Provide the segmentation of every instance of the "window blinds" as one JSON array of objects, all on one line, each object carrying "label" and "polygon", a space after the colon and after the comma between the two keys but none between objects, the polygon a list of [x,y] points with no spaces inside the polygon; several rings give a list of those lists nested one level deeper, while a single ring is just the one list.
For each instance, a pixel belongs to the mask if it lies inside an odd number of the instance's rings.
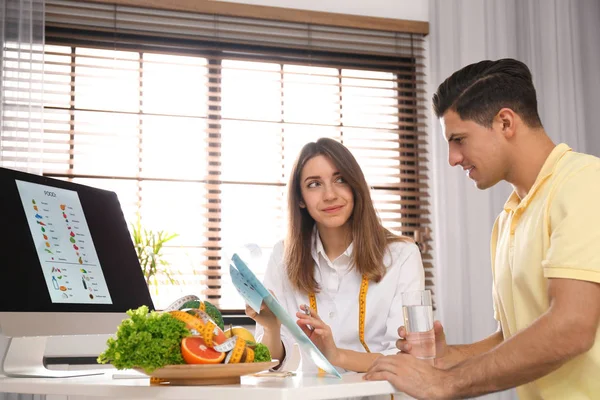
[{"label": "window blinds", "polygon": [[372,188],[373,199],[386,228],[416,238],[422,247],[428,288],[434,289],[429,223],[427,139],[423,35],[370,30],[71,1],[53,0],[46,1],[46,45],[43,57],[44,129],[44,174],[116,190],[128,219],[139,213],[146,225],[180,234],[167,245],[167,258],[176,270],[179,286],[159,285],[159,307],[181,292],[201,294],[225,309],[243,307],[230,284],[226,259],[235,250],[251,242],[263,251],[261,260],[255,260],[259,276],[263,271],[271,248],[285,232],[285,187],[293,161],[303,144],[325,135],[341,141],[356,155]]}]

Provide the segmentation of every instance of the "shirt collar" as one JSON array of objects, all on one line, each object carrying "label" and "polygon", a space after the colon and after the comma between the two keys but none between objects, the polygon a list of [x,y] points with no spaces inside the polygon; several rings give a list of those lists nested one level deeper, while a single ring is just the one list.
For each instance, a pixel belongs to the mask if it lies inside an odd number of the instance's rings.
[{"label": "shirt collar", "polygon": [[[313,227],[312,236],[311,243],[312,241],[311,252],[312,256],[314,260],[318,262],[319,254],[322,254],[326,259],[326,254],[317,228],[316,223]],[[352,242],[342,254],[348,257],[352,257],[353,247],[353,243]],[[336,260],[330,260],[332,262]]]},{"label": "shirt collar", "polygon": [[566,153],[572,150],[568,145],[561,143],[554,148],[544,163],[533,185],[523,200],[521,200],[514,189],[503,207],[506,212],[516,211],[515,210],[520,207],[525,208],[529,203],[539,188],[545,180],[553,174],[559,162]]}]

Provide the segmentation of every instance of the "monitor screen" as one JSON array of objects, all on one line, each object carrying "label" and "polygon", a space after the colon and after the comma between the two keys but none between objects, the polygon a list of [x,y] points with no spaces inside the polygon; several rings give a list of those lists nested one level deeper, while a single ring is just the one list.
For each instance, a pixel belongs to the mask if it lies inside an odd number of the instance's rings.
[{"label": "monitor screen", "polygon": [[112,301],[85,214],[77,191],[20,180],[15,180],[19,195],[46,286],[52,303],[79,304],[112,304]]},{"label": "monitor screen", "polygon": [[[0,168],[0,208],[2,215],[3,238],[0,242],[0,273],[6,286],[0,293],[0,331],[8,336],[90,334],[115,332],[118,321],[104,327],[98,319],[101,315],[118,314],[125,318],[124,312],[145,305],[154,308],[117,195],[113,192],[84,185],[4,168]],[[89,320],[92,326],[75,328],[69,320],[76,316],[83,325]],[[41,320],[49,318],[50,326],[40,327]],[[22,320],[18,326],[11,322],[15,318]]]}]

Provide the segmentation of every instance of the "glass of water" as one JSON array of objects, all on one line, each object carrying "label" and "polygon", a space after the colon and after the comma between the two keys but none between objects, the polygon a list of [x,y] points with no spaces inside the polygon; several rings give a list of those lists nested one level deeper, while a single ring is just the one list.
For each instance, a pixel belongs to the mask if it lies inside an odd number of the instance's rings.
[{"label": "glass of water", "polygon": [[417,358],[434,360],[435,356],[435,336],[433,328],[433,311],[431,297],[431,293],[429,290],[402,292],[402,300],[404,320],[404,325],[407,333],[405,338],[412,347],[411,354]]}]

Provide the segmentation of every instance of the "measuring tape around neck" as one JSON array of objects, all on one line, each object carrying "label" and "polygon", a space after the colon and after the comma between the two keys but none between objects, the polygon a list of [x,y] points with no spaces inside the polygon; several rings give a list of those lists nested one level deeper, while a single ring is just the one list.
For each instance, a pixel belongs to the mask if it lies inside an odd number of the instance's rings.
[{"label": "measuring tape around neck", "polygon": [[[363,276],[360,288],[358,301],[359,305],[359,316],[358,321],[359,339],[364,348],[370,354],[370,350],[367,345],[365,341],[365,326],[366,304],[366,298],[368,290],[369,282],[368,278],[365,276]],[[316,297],[314,293],[309,293],[309,299],[310,307],[318,313]]]},{"label": "measuring tape around neck", "polygon": [[[359,303],[359,317],[358,321],[359,335],[359,339],[367,353],[371,352],[365,341],[365,328],[366,306],[366,298],[368,290],[369,282],[368,278],[363,275],[360,288],[358,301]],[[309,293],[309,302],[310,308],[314,310],[318,313],[316,297],[314,293]],[[319,376],[325,375],[325,371],[319,368],[318,372]],[[394,396],[392,393],[390,396],[391,400],[394,400]]]}]

